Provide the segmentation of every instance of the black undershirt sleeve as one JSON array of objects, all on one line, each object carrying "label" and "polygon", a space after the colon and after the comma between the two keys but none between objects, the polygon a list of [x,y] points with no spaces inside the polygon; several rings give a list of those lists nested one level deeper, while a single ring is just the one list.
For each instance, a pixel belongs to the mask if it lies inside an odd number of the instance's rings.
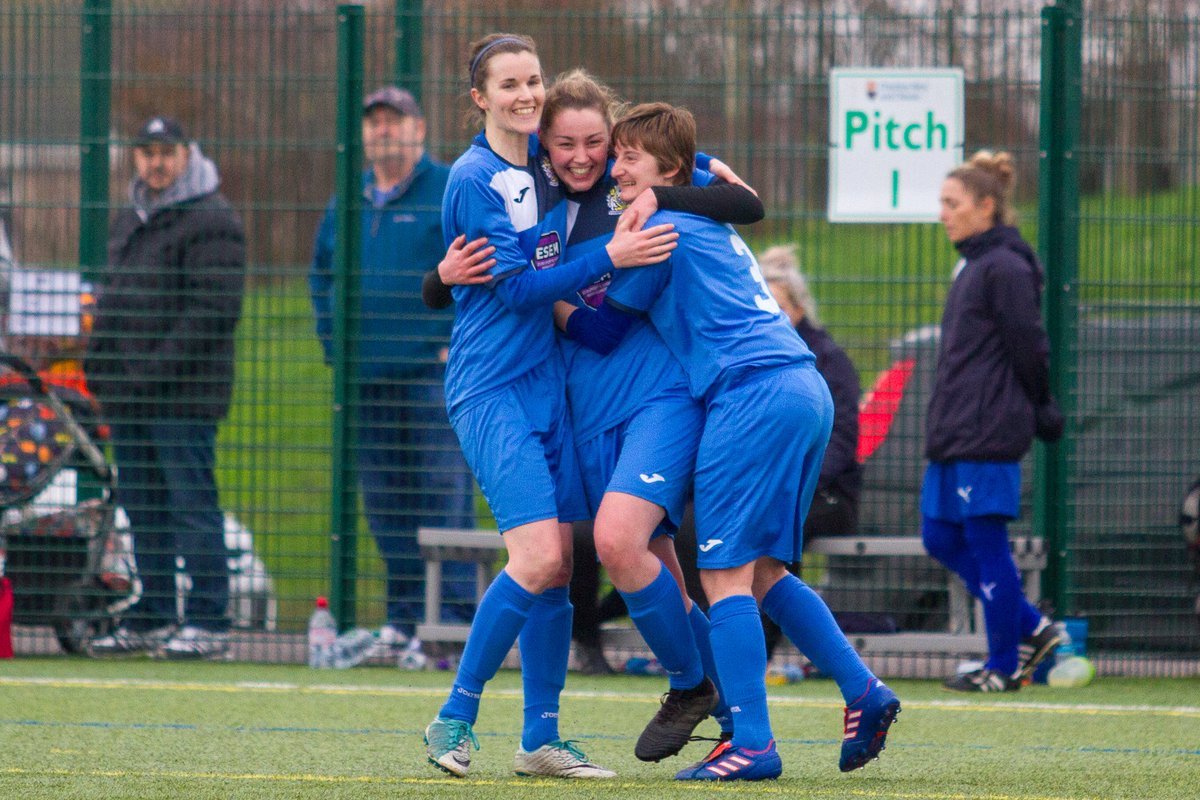
[{"label": "black undershirt sleeve", "polygon": [[750,224],[760,222],[766,214],[761,200],[745,187],[721,181],[706,187],[688,186],[655,186],[653,190],[660,209],[677,211],[703,216],[718,222],[737,224]]},{"label": "black undershirt sleeve", "polygon": [[453,303],[452,288],[441,281],[438,271],[435,267],[425,274],[422,284],[422,300],[427,307],[434,310],[439,310],[447,308]]}]

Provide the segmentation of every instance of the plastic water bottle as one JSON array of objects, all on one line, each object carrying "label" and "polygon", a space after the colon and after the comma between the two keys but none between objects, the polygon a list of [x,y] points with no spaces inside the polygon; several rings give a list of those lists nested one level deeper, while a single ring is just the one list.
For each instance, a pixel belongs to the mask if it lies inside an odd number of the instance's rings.
[{"label": "plastic water bottle", "polygon": [[776,686],[799,682],[805,679],[806,673],[803,667],[797,665],[787,664],[777,667],[773,667],[768,670],[766,677],[766,685]]},{"label": "plastic water bottle", "polygon": [[635,675],[663,675],[667,673],[657,659],[649,659],[642,657],[630,657],[625,664],[625,670],[626,674]]},{"label": "plastic water bottle", "polygon": [[354,667],[361,663],[375,650],[377,643],[376,637],[371,631],[361,628],[357,628],[337,637],[333,646],[332,667],[339,669],[344,669]]},{"label": "plastic water bottle", "polygon": [[315,608],[308,622],[308,633],[307,637],[309,653],[308,665],[313,668],[328,668],[333,666],[334,646],[338,636],[336,621],[328,607],[328,600],[322,596],[316,599]]}]

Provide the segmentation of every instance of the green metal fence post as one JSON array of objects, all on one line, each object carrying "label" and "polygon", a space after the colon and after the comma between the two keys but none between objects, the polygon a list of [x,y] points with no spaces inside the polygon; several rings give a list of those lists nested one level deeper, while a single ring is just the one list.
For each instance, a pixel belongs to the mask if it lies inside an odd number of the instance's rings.
[{"label": "green metal fence post", "polygon": [[396,0],[394,29],[396,58],[395,67],[395,80],[397,84],[409,90],[420,103],[422,99],[423,62],[423,0]]},{"label": "green metal fence post", "polygon": [[1040,114],[1039,213],[1039,254],[1046,268],[1045,312],[1052,356],[1051,389],[1067,417],[1067,432],[1057,445],[1037,447],[1038,480],[1035,487],[1035,528],[1047,541],[1050,561],[1043,575],[1043,594],[1052,599],[1058,614],[1073,611],[1068,562],[1073,505],[1070,490],[1070,456],[1073,448],[1075,395],[1079,233],[1080,200],[1078,155],[1082,63],[1081,0],[1060,0],[1042,10],[1042,60]]},{"label": "green metal fence post", "polygon": [[360,4],[341,4],[337,11],[338,50],[336,191],[336,244],[334,256],[333,364],[333,449],[332,456],[333,486],[330,514],[331,546],[331,609],[343,630],[356,624],[357,495],[354,459],[357,406],[357,357],[360,323],[359,319],[362,168],[361,107],[363,92],[364,16]]},{"label": "green metal fence post", "polygon": [[95,279],[95,272],[106,262],[109,186],[109,149],[111,70],[111,0],[87,0],[82,16],[80,96],[80,191],[78,252],[80,268],[85,278]]}]

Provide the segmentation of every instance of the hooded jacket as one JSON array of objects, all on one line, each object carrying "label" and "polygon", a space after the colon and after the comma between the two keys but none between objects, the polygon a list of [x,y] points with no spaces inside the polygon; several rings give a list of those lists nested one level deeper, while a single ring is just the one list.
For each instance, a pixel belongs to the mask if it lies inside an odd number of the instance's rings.
[{"label": "hooded jacket", "polygon": [[935,462],[959,461],[1018,461],[1030,448],[1035,432],[1038,408],[1052,405],[1049,388],[1049,341],[1041,319],[1040,304],[1044,273],[1033,251],[1014,227],[1000,225],[955,244],[962,257],[945,303],[934,385],[926,419],[926,457]]},{"label": "hooded jacket", "polygon": [[90,384],[111,423],[144,417],[218,421],[228,413],[234,375],[235,331],[241,312],[245,267],[245,239],[242,224],[226,199],[218,192],[219,178],[215,165],[192,143],[187,170],[169,188],[154,196],[137,177],[130,183],[131,206],[119,212],[110,228],[107,271],[103,278],[85,368]]}]

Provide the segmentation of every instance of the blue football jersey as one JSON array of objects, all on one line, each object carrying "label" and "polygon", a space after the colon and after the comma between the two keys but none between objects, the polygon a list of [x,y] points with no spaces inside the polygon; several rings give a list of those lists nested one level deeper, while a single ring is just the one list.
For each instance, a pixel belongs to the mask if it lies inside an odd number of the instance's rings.
[{"label": "blue football jersey", "polygon": [[453,287],[457,310],[450,343],[450,357],[446,373],[446,400],[451,412],[472,399],[511,382],[539,363],[560,357],[556,346],[550,305],[519,313],[505,306],[495,294],[494,285],[528,268],[538,249],[540,188],[546,185],[544,176],[537,167],[537,140],[531,136],[529,167],[518,167],[497,156],[481,133],[451,168],[442,207],[442,227],[446,246],[462,233],[469,241],[485,235],[496,250],[491,284]]},{"label": "blue football jersey", "polygon": [[645,224],[673,223],[680,236],[677,247],[665,263],[646,267],[618,270],[606,294],[607,302],[624,311],[646,314],[686,372],[693,397],[703,399],[716,382],[750,368],[778,366],[816,360],[777,305],[750,249],[733,228],[695,215],[660,211]]},{"label": "blue football jersey", "polygon": [[[687,380],[682,368],[652,326],[640,318],[631,327],[615,350],[604,356],[566,337],[559,338],[567,371],[567,389],[577,441],[585,441],[626,420],[648,397],[673,387],[687,387]],[[625,207],[614,180],[607,174],[588,192],[563,195],[562,201],[548,212],[542,226],[543,231],[553,230],[566,239],[567,245],[563,260],[573,260],[607,244]],[[612,277],[612,273],[565,298],[586,313],[593,313],[603,302]],[[708,185],[716,179],[709,173],[695,169],[692,181],[697,185]]]}]

